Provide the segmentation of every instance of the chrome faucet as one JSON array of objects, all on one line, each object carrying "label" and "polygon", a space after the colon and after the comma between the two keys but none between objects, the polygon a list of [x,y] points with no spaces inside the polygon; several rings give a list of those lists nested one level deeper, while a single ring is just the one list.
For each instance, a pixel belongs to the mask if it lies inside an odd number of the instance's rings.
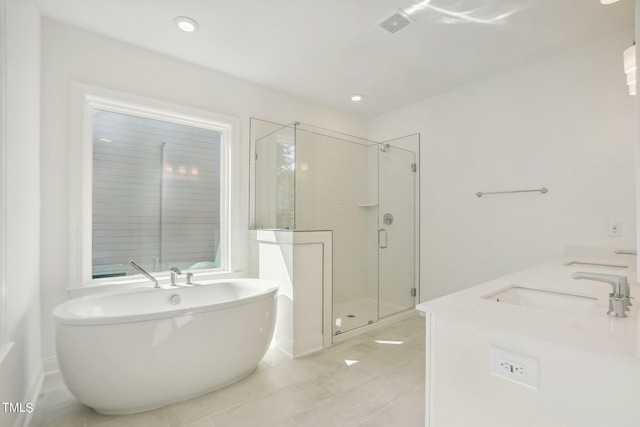
[{"label": "chrome faucet", "polygon": [[625,311],[629,311],[630,301],[629,288],[626,276],[581,272],[577,272],[571,275],[571,277],[578,280],[584,279],[608,283],[612,286],[614,292],[609,294],[609,310],[607,314],[610,316],[622,318],[627,317]]},{"label": "chrome faucet", "polygon": [[636,250],[628,249],[620,249],[622,250],[617,250],[613,252],[616,254],[633,255],[637,255],[637,251]]},{"label": "chrome faucet", "polygon": [[171,286],[178,286],[177,281],[177,275],[181,274],[181,272],[178,268],[174,267],[172,267],[171,269],[170,267],[171,277]]},{"label": "chrome faucet", "polygon": [[154,283],[153,289],[154,288],[160,288],[160,286],[157,280],[152,276],[148,273],[141,267],[133,261],[130,261],[130,265],[144,275]]}]

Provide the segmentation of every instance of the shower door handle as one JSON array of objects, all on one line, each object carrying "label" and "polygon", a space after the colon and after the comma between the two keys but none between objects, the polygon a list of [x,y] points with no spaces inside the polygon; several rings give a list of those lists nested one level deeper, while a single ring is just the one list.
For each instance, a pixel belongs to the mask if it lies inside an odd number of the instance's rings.
[{"label": "shower door handle", "polygon": [[388,245],[388,239],[387,232],[384,228],[380,228],[379,230],[378,241],[380,250],[381,249],[386,249]]}]

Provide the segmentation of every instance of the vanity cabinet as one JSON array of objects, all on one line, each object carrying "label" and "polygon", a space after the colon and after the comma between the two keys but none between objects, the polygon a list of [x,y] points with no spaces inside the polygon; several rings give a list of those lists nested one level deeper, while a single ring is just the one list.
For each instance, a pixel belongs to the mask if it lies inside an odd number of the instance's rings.
[{"label": "vanity cabinet", "polygon": [[[562,259],[485,283],[441,298],[420,304],[418,308],[426,319],[426,427],[640,427],[640,365],[638,341],[638,318],[640,287],[636,281],[635,265],[623,267],[597,265],[591,260]],[[615,318],[607,315],[610,285],[589,280],[573,280],[570,275],[579,271],[623,275],[630,278],[631,295],[636,297],[626,318]],[[494,296],[509,295],[512,288],[530,289],[532,293],[547,294],[563,303],[554,305],[541,300],[532,305],[528,301],[502,300]],[[572,297],[591,300],[592,304],[570,310]]]},{"label": "vanity cabinet", "polygon": [[[505,331],[497,328],[435,314],[427,314],[426,413],[426,426],[431,427],[601,427],[605,426],[634,427],[640,426],[640,366],[636,362],[555,344],[544,340]],[[534,387],[492,372],[491,367],[495,349],[503,350],[497,354],[516,355],[515,370],[528,364],[519,364],[518,360],[524,358],[537,365],[537,380]],[[535,375],[527,372],[523,375]]]}]

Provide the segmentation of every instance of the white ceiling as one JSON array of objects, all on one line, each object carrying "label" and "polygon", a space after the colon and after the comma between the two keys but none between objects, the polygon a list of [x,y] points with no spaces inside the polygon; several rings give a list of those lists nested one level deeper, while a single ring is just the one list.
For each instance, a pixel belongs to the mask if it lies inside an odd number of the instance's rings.
[{"label": "white ceiling", "polygon": [[[44,16],[157,52],[363,116],[377,115],[552,55],[633,26],[634,16],[634,0],[625,0],[603,6],[598,0],[247,0],[38,0]],[[413,22],[393,35],[377,24],[399,10],[409,12]],[[180,15],[192,17],[201,25],[199,31],[190,34],[179,31],[172,20]],[[366,97],[360,104],[349,100],[352,93],[362,93]]]}]

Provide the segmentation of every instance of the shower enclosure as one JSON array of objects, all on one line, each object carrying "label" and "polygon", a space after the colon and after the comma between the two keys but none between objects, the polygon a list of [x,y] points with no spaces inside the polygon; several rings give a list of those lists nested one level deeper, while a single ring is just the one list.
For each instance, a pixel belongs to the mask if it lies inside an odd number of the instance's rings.
[{"label": "shower enclosure", "polygon": [[252,118],[251,122],[250,223],[251,229],[266,229],[300,231],[332,230],[333,243],[332,335],[340,334],[413,308],[417,302],[417,199],[419,134],[380,143],[297,122],[290,125],[282,125]]}]

